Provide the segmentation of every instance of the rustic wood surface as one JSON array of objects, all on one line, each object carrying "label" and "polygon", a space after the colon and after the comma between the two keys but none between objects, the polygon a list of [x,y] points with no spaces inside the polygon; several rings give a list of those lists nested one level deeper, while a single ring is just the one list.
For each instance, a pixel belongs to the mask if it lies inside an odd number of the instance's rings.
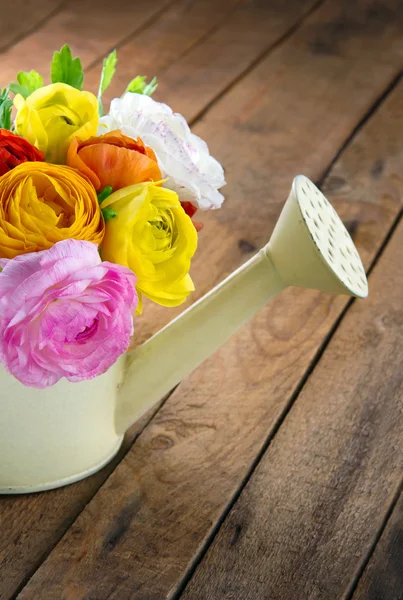
[{"label": "rustic wood surface", "polygon": [[330,600],[345,596],[363,561],[401,482],[403,458],[403,421],[401,417],[403,392],[401,362],[394,360],[403,347],[403,278],[396,282],[395,274],[403,261],[403,223],[402,221],[369,280],[371,295],[365,303],[355,302],[342,322],[224,524],[183,596],[184,600],[211,598],[223,600],[229,597],[250,600],[257,598],[302,598]]},{"label": "rustic wood surface", "polygon": [[401,494],[379,542],[358,585],[356,592],[353,597],[353,600],[402,600],[403,595],[403,497]]},{"label": "rustic wood surface", "polygon": [[[87,84],[94,91],[103,55],[119,47],[118,77],[110,95],[119,95],[128,79],[140,72],[161,78],[156,96],[194,122],[194,131],[208,140],[213,154],[223,162],[227,173],[226,203],[222,210],[201,217],[205,224],[192,272],[198,288],[191,301],[200,296],[267,241],[296,172],[303,172],[321,184],[350,230],[368,269],[377,256],[379,260],[370,280],[371,298],[346,310],[348,300],[308,291],[288,290],[176,389],[166,402],[133,427],[119,456],[106,469],[89,479],[61,490],[18,498],[0,497],[0,599],[115,599],[212,598],[362,599],[374,600],[383,581],[381,600],[400,598],[396,509],[388,520],[401,477],[402,401],[401,387],[402,293],[402,225],[388,238],[399,216],[403,194],[403,85],[397,80],[403,61],[403,15],[400,1],[339,1],[189,0],[147,2],[78,0],[52,3],[43,0],[26,4],[24,19],[1,21],[2,44],[1,85],[6,85],[20,68],[47,71],[51,52],[67,40],[88,69]],[[179,312],[147,306],[143,320],[138,322],[137,344]]]},{"label": "rustic wood surface", "polygon": [[[18,43],[18,41],[45,24],[48,20],[62,8],[64,1],[55,2],[51,0],[13,0],[13,4],[3,2],[1,6],[0,33],[0,52],[4,52],[11,47]],[[23,13],[24,17],[20,18]]]}]

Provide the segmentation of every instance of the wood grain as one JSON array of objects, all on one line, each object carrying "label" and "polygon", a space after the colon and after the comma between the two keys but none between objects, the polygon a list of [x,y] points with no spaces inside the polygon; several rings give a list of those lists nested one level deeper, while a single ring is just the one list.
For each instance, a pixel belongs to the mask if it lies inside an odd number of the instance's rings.
[{"label": "wood grain", "polygon": [[44,76],[45,82],[49,83],[50,73],[50,63],[54,50],[69,42],[74,56],[79,55],[84,67],[108,53],[124,38],[143,28],[151,19],[156,18],[160,11],[169,6],[173,0],[155,0],[151,2],[144,0],[136,0],[135,7],[131,0],[115,0],[112,8],[110,0],[69,0],[58,13],[49,19],[37,30],[2,55],[0,69],[0,85],[4,86],[15,80],[17,71],[36,69]]},{"label": "wood grain", "polygon": [[360,580],[352,600],[403,600],[403,496],[401,495],[397,503],[383,533],[367,566]]},{"label": "wood grain", "polygon": [[[57,2],[53,0],[13,0],[12,3],[6,1],[1,3],[0,35],[0,53],[4,52],[10,44],[14,43],[33,31],[38,27],[47,19],[58,12],[66,2],[61,1]],[[24,18],[20,18],[23,13]]]},{"label": "wood grain", "polygon": [[[202,45],[205,38],[209,38],[211,32],[226,26],[226,21],[240,3],[240,0],[200,0],[191,3],[187,0],[181,0],[171,5],[168,9],[145,28],[118,47],[118,67],[113,80],[108,90],[105,94],[105,108],[112,98],[121,96],[130,80],[138,74],[146,75],[151,79],[155,74],[159,77],[165,69],[194,47]],[[100,67],[99,62],[91,65],[86,74],[86,85],[90,91],[96,91],[99,81],[99,73]],[[291,7],[289,16],[285,17],[286,22],[294,22],[302,4],[301,0],[296,0]],[[274,35],[281,35],[282,29]]]},{"label": "wood grain", "polygon": [[[287,6],[280,0],[265,2],[261,0],[224,1],[204,0],[189,5],[188,0],[183,0],[174,5],[148,28],[141,32],[119,48],[119,66],[115,77],[105,96],[107,105],[109,100],[122,94],[129,80],[137,73],[158,76],[159,87],[154,97],[158,100],[170,104],[190,121],[205,108],[215,98],[221,95],[227,87],[243,74],[258,58],[297,24],[317,4],[317,0],[294,0],[287,2]],[[86,80],[90,90],[97,87],[99,66],[89,70]]]},{"label": "wood grain", "polygon": [[[134,446],[19,596],[23,600],[39,598],[156,599],[171,598],[221,517],[294,394],[303,376],[347,301],[312,292],[290,290],[258,316],[180,386],[141,435]],[[362,65],[359,49],[370,35],[362,32],[338,47],[339,79],[321,63],[321,93],[312,94],[310,109],[297,114],[287,78],[297,75],[287,60],[282,71],[283,102],[276,96],[271,114],[265,94],[263,109],[257,100],[260,122],[253,111],[242,113],[241,90],[228,94],[227,115],[223,121],[207,116],[200,129],[214,137],[215,127],[222,132],[221,151],[226,149],[232,181],[227,209],[210,217],[205,239],[201,243],[203,287],[236,264],[271,231],[281,200],[285,197],[291,176],[301,166],[316,177],[324,170],[330,154],[329,144],[339,142],[365,103],[354,100],[349,109],[338,106],[356,87]],[[366,264],[370,263],[400,209],[403,192],[402,164],[403,142],[399,133],[403,124],[403,86],[399,86],[339,159],[327,181],[330,197],[353,232]],[[261,70],[257,81],[245,77],[245,97],[253,99],[263,75]],[[284,117],[291,130],[271,135],[266,130],[267,119],[275,120],[280,131]],[[302,57],[298,60],[308,92],[313,76]],[[254,148],[260,126],[266,132],[258,148],[265,155],[258,158]],[[393,25],[381,43],[393,48]],[[298,34],[286,42],[304,50]],[[306,43],[323,28],[322,24],[310,30]],[[269,79],[274,65],[267,60],[265,77]],[[220,250],[226,235],[233,246]],[[351,2],[340,8],[343,14],[352,10]],[[244,143],[232,144],[232,135],[240,142],[242,130]],[[302,95],[302,79],[295,78],[300,88],[297,97]],[[266,164],[265,178],[256,170]],[[339,115],[337,123],[332,120],[333,110]],[[379,72],[370,81],[379,83]],[[362,88],[371,96],[368,83]],[[224,114],[224,99],[218,112]],[[383,38],[375,35],[372,45]],[[248,148],[248,155],[237,150]],[[329,20],[335,14],[324,13]]]},{"label": "wood grain", "polygon": [[[262,58],[273,45],[277,43],[278,33],[288,27],[284,36],[290,35],[296,25],[289,23],[288,15],[284,11],[284,3],[280,0],[265,2],[261,0],[253,0],[239,5],[232,15],[228,16],[225,26],[219,29],[166,70],[156,95],[159,98],[172,105],[190,121],[199,117],[208,105],[215,101],[232,85],[235,78],[239,78],[256,63],[256,57]],[[306,14],[320,3],[306,3],[301,8]]]},{"label": "wood grain", "polygon": [[401,482],[403,458],[403,380],[400,361],[395,359],[403,347],[403,279],[396,280],[395,275],[403,260],[403,220],[370,278],[370,299],[364,302],[356,302],[345,318],[230,514],[183,595],[183,600],[240,598],[247,600],[266,598],[273,600],[341,600],[361,566]]}]

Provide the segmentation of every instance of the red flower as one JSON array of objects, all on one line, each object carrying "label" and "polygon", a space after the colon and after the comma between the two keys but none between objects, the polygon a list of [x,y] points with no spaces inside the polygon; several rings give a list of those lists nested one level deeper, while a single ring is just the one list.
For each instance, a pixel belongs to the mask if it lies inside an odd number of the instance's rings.
[{"label": "red flower", "polygon": [[[186,214],[192,219],[192,218],[197,211],[198,209],[191,202],[185,201],[186,202],[181,202],[181,204]],[[204,224],[197,222],[192,221],[195,227],[198,232],[204,227]]]},{"label": "red flower", "polygon": [[22,137],[16,135],[5,129],[0,129],[0,176],[3,175],[21,163],[29,161],[44,161],[44,154]]}]

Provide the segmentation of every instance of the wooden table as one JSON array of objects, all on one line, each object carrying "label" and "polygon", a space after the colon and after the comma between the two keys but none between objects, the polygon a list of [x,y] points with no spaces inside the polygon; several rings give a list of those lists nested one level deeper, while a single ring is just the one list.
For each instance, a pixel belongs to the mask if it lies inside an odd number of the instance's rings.
[{"label": "wooden table", "polygon": [[[369,273],[370,298],[359,302],[310,291],[290,289],[246,326],[129,432],[120,456],[100,473],[71,487],[28,497],[0,497],[0,599],[43,600],[397,600],[403,598],[403,503],[401,498],[403,410],[403,224],[400,220],[403,192],[403,84],[398,76],[403,62],[403,3],[391,0],[153,0],[73,0],[56,3],[51,0],[1,2],[1,86],[10,82],[20,68],[47,72],[52,51],[68,41],[87,69],[87,89],[96,90],[102,56],[119,47],[118,75],[108,97],[121,94],[127,81],[136,74],[158,75],[160,83],[156,96],[186,116],[226,169],[228,182],[224,209],[206,215],[193,270],[198,298],[268,240],[295,174],[301,171],[320,185],[349,228]],[[137,342],[146,339],[177,312],[150,306],[137,325]]]}]

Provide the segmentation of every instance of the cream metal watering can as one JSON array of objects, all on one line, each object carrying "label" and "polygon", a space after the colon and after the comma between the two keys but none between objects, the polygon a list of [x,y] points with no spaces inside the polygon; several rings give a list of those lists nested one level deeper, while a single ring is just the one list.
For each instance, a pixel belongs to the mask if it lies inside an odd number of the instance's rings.
[{"label": "cream metal watering can", "polygon": [[292,285],[365,298],[368,292],[367,282],[361,260],[347,231],[328,201],[309,179],[301,175],[294,179],[291,191],[269,243],[259,253],[126,358],[122,357],[108,372],[94,379],[78,383],[61,380],[55,386],[42,390],[25,387],[1,368],[0,377],[0,494],[14,494],[47,490],[75,482],[98,471],[115,455],[121,444],[125,430],[220,346],[244,323],[286,287]]}]

